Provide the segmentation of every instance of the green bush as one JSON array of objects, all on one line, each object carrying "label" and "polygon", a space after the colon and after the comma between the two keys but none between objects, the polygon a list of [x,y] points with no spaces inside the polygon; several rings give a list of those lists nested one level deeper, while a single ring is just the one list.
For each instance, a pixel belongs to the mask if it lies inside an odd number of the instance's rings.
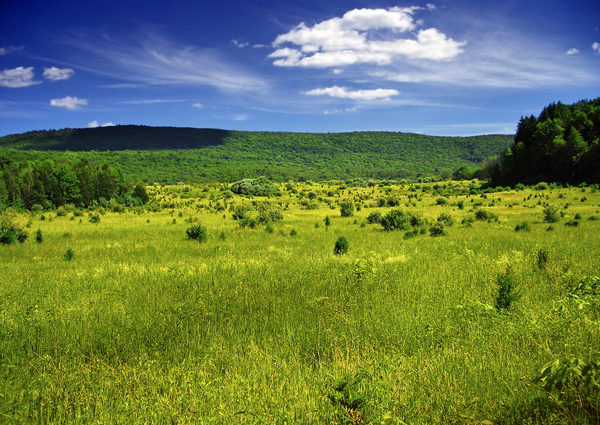
[{"label": "green bush", "polygon": [[515,226],[515,231],[524,231],[528,232],[532,230],[531,229],[529,223],[526,221],[520,223]]},{"label": "green bush", "polygon": [[430,236],[435,237],[444,236],[448,235],[445,229],[444,224],[440,222],[436,222],[438,223],[433,224],[429,229]]},{"label": "green bush", "polygon": [[43,235],[41,229],[36,230],[35,239],[37,243],[42,243],[43,241]]},{"label": "green bush", "polygon": [[65,261],[71,261],[74,257],[74,251],[70,248],[69,247],[63,256],[63,257]]},{"label": "green bush", "polygon": [[451,226],[453,225],[455,221],[453,217],[450,214],[446,213],[440,213],[437,218],[437,222],[442,224],[445,226]]},{"label": "green bush", "polygon": [[0,244],[7,245],[18,242],[22,243],[26,241],[28,237],[28,233],[16,222],[16,218],[12,213],[5,212],[0,215]]},{"label": "green bush", "polygon": [[202,223],[196,223],[198,224],[193,224],[193,225],[186,229],[186,234],[188,238],[189,239],[196,240],[200,242],[206,241],[207,237],[207,231],[205,227]]},{"label": "green bush", "polygon": [[478,209],[475,213],[475,218],[478,220],[485,221],[495,219],[497,219],[497,215],[489,211],[482,209]]},{"label": "green bush", "polygon": [[512,277],[508,274],[499,274],[496,280],[498,287],[498,291],[496,299],[495,304],[496,309],[501,310],[505,310],[509,309],[514,302],[519,298],[519,292],[515,292],[516,286],[513,282]]},{"label": "green bush", "polygon": [[381,223],[382,217],[381,213],[377,211],[370,213],[367,217],[367,223],[372,224],[377,224]]},{"label": "green bush", "polygon": [[95,214],[91,214],[90,217],[89,221],[92,223],[99,223],[101,219],[100,220],[100,215],[97,213],[93,213]]},{"label": "green bush", "polygon": [[66,216],[67,212],[65,208],[62,206],[60,206],[56,211],[56,216],[58,217],[62,217]]},{"label": "green bush", "polygon": [[565,226],[576,227],[579,225],[579,221],[575,220],[571,220],[564,223]]},{"label": "green bush", "polygon": [[441,205],[443,206],[448,204],[448,199],[444,197],[439,197],[441,198],[437,198],[436,203],[437,205]]},{"label": "green bush", "polygon": [[381,223],[385,231],[400,230],[404,230],[409,227],[410,223],[410,217],[401,210],[392,210],[382,218]]},{"label": "green bush", "polygon": [[353,201],[351,200],[345,200],[341,202],[340,203],[340,212],[342,217],[349,217],[354,215],[355,206]]},{"label": "green bush", "polygon": [[278,190],[266,177],[262,176],[255,179],[244,179],[234,183],[230,189],[232,193],[244,195],[263,196],[274,196],[278,194]]},{"label": "green bush", "polygon": [[558,222],[560,218],[558,206],[552,205],[548,205],[547,207],[543,209],[544,219],[544,221],[550,223],[554,223]]},{"label": "green bush", "polygon": [[348,252],[349,248],[349,244],[347,240],[344,236],[340,236],[335,243],[334,250],[334,254],[336,255],[340,255],[345,254]]}]

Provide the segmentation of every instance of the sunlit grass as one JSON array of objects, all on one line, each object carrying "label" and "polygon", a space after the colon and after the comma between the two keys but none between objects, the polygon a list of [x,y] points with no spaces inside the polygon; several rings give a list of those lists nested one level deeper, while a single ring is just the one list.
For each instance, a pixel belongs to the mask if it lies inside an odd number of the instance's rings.
[{"label": "sunlit grass", "polygon": [[[262,227],[241,230],[229,211],[195,209],[198,202],[208,205],[209,199],[182,200],[163,193],[165,200],[195,204],[142,213],[106,213],[96,225],[88,217],[20,216],[22,224],[31,219],[30,234],[41,228],[45,242],[1,246],[0,307],[0,409],[2,421],[52,423],[337,423],[350,417],[327,399],[334,382],[346,374],[369,373],[356,390],[367,396],[364,423],[381,423],[384,416],[407,423],[481,423],[559,423],[566,411],[548,404],[548,396],[531,381],[542,365],[555,358],[597,356],[600,345],[598,305],[559,307],[571,285],[584,275],[599,275],[598,221],[587,220],[600,209],[600,196],[586,191],[584,203],[578,188],[542,192],[507,192],[478,196],[450,196],[448,206],[436,205],[439,195],[408,191],[407,186],[391,188],[405,211],[419,211],[431,222],[443,211],[456,218],[446,237],[432,238],[427,233],[405,240],[403,231],[383,232],[381,225],[365,225],[369,212],[392,210],[370,206],[384,193],[378,188],[347,188],[341,198],[369,193],[361,211],[346,219],[322,202],[318,210],[302,210],[289,193],[269,201],[290,204],[271,234]],[[494,310],[498,275],[510,272],[522,294],[507,313]],[[538,200],[561,205],[565,221],[581,213],[581,225],[575,228],[558,223],[548,232]],[[209,229],[208,241],[201,243],[185,239],[189,219],[197,218]],[[476,202],[498,216],[498,220],[461,222],[473,216]],[[333,255],[337,237],[345,236],[351,245],[347,255]],[[541,269],[535,259],[540,248],[550,253],[547,264]],[[514,232],[516,223],[530,222],[531,232]],[[75,253],[71,262],[62,258],[69,247]],[[216,187],[206,194],[216,198],[222,193]],[[420,196],[406,206],[411,192]],[[331,226],[324,226],[325,216],[331,217]]]}]

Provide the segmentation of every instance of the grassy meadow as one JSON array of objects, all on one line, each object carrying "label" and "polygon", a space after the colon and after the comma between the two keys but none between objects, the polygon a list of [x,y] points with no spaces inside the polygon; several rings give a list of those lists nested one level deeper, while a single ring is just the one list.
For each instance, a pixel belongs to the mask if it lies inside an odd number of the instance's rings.
[{"label": "grassy meadow", "polygon": [[[193,186],[188,193],[183,186],[149,187],[150,204],[116,213],[103,210],[98,223],[90,222],[90,213],[70,209],[60,218],[53,212],[17,215],[18,223],[28,226],[29,238],[24,244],[0,245],[0,423],[87,424],[186,424],[190,423],[307,424],[566,424],[599,423],[600,395],[595,383],[543,390],[535,378],[546,363],[575,358],[588,362],[600,355],[600,274],[600,193],[591,187],[548,188],[469,195],[469,181],[346,188],[342,183],[297,183],[293,192],[282,187],[282,196],[269,198],[225,197],[225,185]],[[282,206],[283,220],[245,229],[232,216],[232,206],[266,201]],[[367,224],[369,214],[400,209],[421,218],[416,230],[384,231],[381,224]],[[208,239],[200,242],[186,238],[186,228],[201,222],[207,229]],[[428,230],[444,212],[455,222],[443,227],[446,234],[434,238]],[[507,308],[498,308],[499,287],[508,281],[512,286]],[[358,208],[351,217],[341,217],[339,201],[352,198]],[[350,243],[345,255],[334,255],[334,244],[341,235]],[[556,205],[557,223],[545,222],[544,208]],[[379,199],[394,199],[400,205],[393,207]],[[44,242],[34,240],[38,228]]]}]

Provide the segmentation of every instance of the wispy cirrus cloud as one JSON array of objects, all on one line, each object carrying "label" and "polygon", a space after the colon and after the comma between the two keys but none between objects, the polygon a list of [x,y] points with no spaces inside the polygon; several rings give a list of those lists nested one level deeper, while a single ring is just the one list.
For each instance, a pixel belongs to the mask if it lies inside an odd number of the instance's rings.
[{"label": "wispy cirrus cloud", "polygon": [[18,67],[14,69],[6,69],[0,72],[0,86],[5,87],[12,88],[16,88],[27,87],[33,85],[40,84],[40,81],[35,81],[34,78],[33,67],[23,68],[25,67]]},{"label": "wispy cirrus cloud", "polygon": [[182,99],[149,99],[145,100],[136,100],[119,102],[119,104],[151,104],[170,103],[176,103],[183,102],[186,100]]},{"label": "wispy cirrus cloud", "polygon": [[50,102],[50,106],[63,107],[69,110],[75,110],[80,109],[81,106],[86,106],[88,103],[86,99],[79,99],[76,97],[66,96],[65,98],[57,99],[52,99]]},{"label": "wispy cirrus cloud", "polygon": [[75,73],[73,69],[67,68],[61,69],[54,67],[49,68],[44,69],[43,77],[51,81],[56,81],[67,80],[71,78]]},{"label": "wispy cirrus cloud", "polygon": [[579,50],[575,48],[573,48],[569,49],[566,53],[568,55],[578,54],[579,52]]},{"label": "wispy cirrus cloud", "polygon": [[[413,20],[413,14],[421,7],[393,7],[389,9],[357,9],[349,11],[340,18],[334,18],[320,22],[311,27],[302,22],[288,33],[279,35],[272,44],[276,50],[267,57],[277,59],[272,63],[277,66],[315,68],[338,67],[360,64],[388,65],[398,59],[424,59],[436,61],[445,61],[454,58],[463,52],[462,48],[466,45],[466,41],[455,41],[435,28],[421,29],[414,36],[411,32],[422,22]],[[429,11],[436,8],[432,5],[428,5]]]},{"label": "wispy cirrus cloud", "polygon": [[349,90],[345,87],[332,86],[334,87],[315,89],[302,93],[309,96],[328,96],[336,98],[359,100],[389,100],[392,96],[396,96],[400,94],[397,90],[391,89],[358,90],[355,91]]},{"label": "wispy cirrus cloud", "polygon": [[208,86],[229,91],[241,91],[246,92],[263,90],[268,87],[266,80],[247,71],[230,61],[217,51],[210,49],[204,49],[193,46],[183,46],[172,42],[161,36],[155,31],[144,31],[135,36],[116,37],[103,33],[82,32],[62,37],[58,40],[78,54],[70,60],[79,68],[118,79],[151,85],[171,85]]},{"label": "wispy cirrus cloud", "polygon": [[13,52],[13,51],[17,51],[23,49],[23,46],[19,47],[9,46],[8,48],[2,47],[0,49],[0,56],[3,56]]},{"label": "wispy cirrus cloud", "polygon": [[600,52],[600,43],[596,42],[595,41],[592,45],[592,49],[598,52]]}]

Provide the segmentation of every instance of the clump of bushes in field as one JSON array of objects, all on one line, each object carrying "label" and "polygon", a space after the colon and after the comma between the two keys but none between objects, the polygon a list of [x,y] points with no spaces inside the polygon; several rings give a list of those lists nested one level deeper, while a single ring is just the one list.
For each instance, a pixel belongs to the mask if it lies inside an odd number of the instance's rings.
[{"label": "clump of bushes in field", "polygon": [[201,223],[199,222],[195,224],[186,229],[186,234],[188,239],[195,240],[199,242],[205,241],[208,237],[206,227]]},{"label": "clump of bushes in field", "polygon": [[529,224],[527,221],[523,221],[515,226],[515,231],[524,231],[528,232],[532,230],[531,229]]},{"label": "clump of bushes in field", "polygon": [[367,223],[372,224],[377,224],[381,223],[383,217],[382,216],[380,212],[376,211],[377,212],[370,213],[367,218]]},{"label": "clump of bushes in field", "polygon": [[6,245],[18,242],[22,243],[26,241],[28,237],[28,233],[17,223],[15,215],[6,211],[0,214],[0,244]]},{"label": "clump of bushes in field", "polygon": [[354,202],[351,200],[345,200],[341,202],[340,203],[340,212],[342,217],[349,217],[354,215],[355,207]]},{"label": "clump of bushes in field", "polygon": [[274,185],[265,177],[263,176],[254,179],[243,179],[234,183],[230,188],[231,192],[241,195],[264,196],[274,196],[279,194],[278,188]]},{"label": "clump of bushes in field", "polygon": [[478,220],[482,221],[486,221],[497,220],[498,216],[495,214],[489,211],[482,209],[478,209],[475,213],[475,218]]}]

